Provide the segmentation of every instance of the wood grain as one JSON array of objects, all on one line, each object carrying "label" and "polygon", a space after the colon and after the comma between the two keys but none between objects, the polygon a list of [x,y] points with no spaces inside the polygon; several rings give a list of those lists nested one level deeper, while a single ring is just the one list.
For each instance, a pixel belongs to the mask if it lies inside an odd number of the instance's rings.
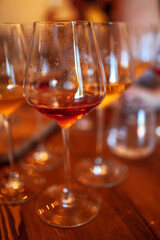
[{"label": "wood grain", "polygon": [[[90,188],[82,185],[77,182],[74,173],[74,168],[81,159],[86,156],[93,156],[95,147],[95,134],[96,126],[87,131],[81,131],[74,126],[71,130],[70,136],[72,171],[72,183],[83,189],[85,191],[90,191],[100,197],[102,201],[100,211],[97,217],[92,221],[84,226],[71,229],[64,229],[52,227],[42,222],[37,215],[35,209],[35,205],[38,197],[24,204],[13,206],[0,206],[0,240],[85,240],[156,240],[160,239],[160,149],[160,142],[157,142],[157,146],[153,154],[141,161],[132,162],[121,158],[121,160],[129,166],[129,175],[126,181],[116,187],[108,189],[102,189]],[[39,175],[43,176],[47,179],[46,187],[56,184],[60,184],[64,182],[63,165],[60,165],[56,170],[44,172],[39,172]],[[60,130],[58,130],[46,140],[46,145],[53,149],[60,147],[62,152],[62,138]],[[104,149],[104,153],[107,156],[116,158],[105,145]],[[105,114],[108,116],[112,113],[108,110]],[[91,117],[93,117],[93,122],[95,125],[94,111]],[[15,165],[18,166],[25,156]],[[0,168],[0,171],[4,171],[5,166]]]}]

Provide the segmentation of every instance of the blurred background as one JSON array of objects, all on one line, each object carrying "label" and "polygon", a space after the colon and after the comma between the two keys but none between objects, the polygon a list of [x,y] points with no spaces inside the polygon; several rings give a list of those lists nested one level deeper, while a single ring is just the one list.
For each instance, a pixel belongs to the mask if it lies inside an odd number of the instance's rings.
[{"label": "blurred background", "polygon": [[122,21],[122,20],[134,23],[145,22],[153,22],[154,23],[159,22],[159,0],[121,0],[33,0],[0,0],[0,22],[15,22],[28,23],[39,20],[92,20],[96,22],[109,21]]}]

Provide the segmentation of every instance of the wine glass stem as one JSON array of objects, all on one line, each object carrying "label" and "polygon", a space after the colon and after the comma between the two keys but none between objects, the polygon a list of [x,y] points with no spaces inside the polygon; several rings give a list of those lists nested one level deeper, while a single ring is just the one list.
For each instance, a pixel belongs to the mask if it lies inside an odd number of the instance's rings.
[{"label": "wine glass stem", "polygon": [[4,120],[4,125],[6,133],[8,144],[8,157],[10,166],[12,170],[13,171],[14,171],[14,167],[13,154],[12,138],[11,130],[11,126],[10,121],[11,121],[9,117],[5,116],[3,116]]},{"label": "wine glass stem", "polygon": [[102,156],[103,146],[103,134],[104,118],[104,109],[101,107],[100,107],[96,109],[97,123],[97,127],[96,142],[96,153],[98,158],[101,158],[102,161],[102,157],[101,154]]},{"label": "wine glass stem", "polygon": [[70,192],[71,184],[71,171],[70,156],[69,140],[69,129],[67,128],[62,128],[62,132],[64,147],[64,169],[65,179],[66,187],[68,191],[68,193]]}]

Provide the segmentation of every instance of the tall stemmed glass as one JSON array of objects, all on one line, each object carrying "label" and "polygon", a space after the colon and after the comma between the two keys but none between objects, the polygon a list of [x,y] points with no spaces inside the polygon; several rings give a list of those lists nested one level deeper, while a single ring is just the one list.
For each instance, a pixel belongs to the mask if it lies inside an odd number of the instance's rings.
[{"label": "tall stemmed glass", "polygon": [[[88,22],[77,22],[72,21],[68,22],[38,22],[34,23],[34,29],[29,58],[27,66],[24,87],[24,93],[27,101],[31,106],[40,112],[56,121],[62,129],[65,152],[64,164],[65,176],[65,181],[64,185],[52,186],[43,193],[39,199],[37,205],[37,213],[44,222],[59,227],[74,227],[82,225],[90,221],[96,216],[99,209],[100,200],[95,196],[83,191],[79,189],[73,189],[71,185],[70,166],[69,139],[69,128],[78,120],[84,116],[101,102],[105,94],[105,76],[103,66],[99,54],[93,28],[92,23]],[[46,55],[48,60],[46,62]]]},{"label": "tall stemmed glass", "polygon": [[9,169],[0,172],[0,204],[15,204],[27,201],[36,194],[39,190],[42,183],[40,179],[34,178],[30,175],[15,169],[14,163],[12,143],[11,134],[11,125],[10,127],[11,117],[12,113],[25,101],[22,90],[22,84],[24,76],[24,69],[26,65],[27,44],[23,32],[21,24],[0,24],[0,112],[3,116],[4,121],[4,125],[6,132],[8,143],[8,149]]},{"label": "tall stemmed glass", "polygon": [[127,166],[120,162],[109,158],[104,155],[103,151],[104,121],[103,123],[104,115],[104,108],[120,96],[121,92],[123,92],[131,83],[133,79],[134,75],[134,65],[132,55],[130,50],[128,41],[126,24],[121,22],[109,23],[98,23],[94,24],[96,36],[101,54],[105,72],[107,82],[107,86],[106,95],[104,99],[97,109],[97,135],[96,152],[96,156],[92,159],[85,159],[81,161],[77,165],[75,170],[77,179],[82,183],[86,185],[97,187],[112,187],[120,183],[125,180],[128,172]]}]

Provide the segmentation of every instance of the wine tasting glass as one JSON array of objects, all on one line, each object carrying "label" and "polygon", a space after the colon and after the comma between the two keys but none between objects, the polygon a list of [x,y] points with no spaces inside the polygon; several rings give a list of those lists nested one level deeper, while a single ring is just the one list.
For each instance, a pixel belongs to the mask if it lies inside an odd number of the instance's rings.
[{"label": "wine tasting glass", "polygon": [[135,103],[130,104],[122,98],[117,107],[114,108],[112,120],[110,124],[108,137],[107,140],[108,144],[113,152],[118,156],[125,158],[129,160],[133,160],[143,159],[149,155],[154,151],[155,147],[155,128],[156,130],[155,123],[155,109],[153,109],[145,103]]},{"label": "wine tasting glass", "polygon": [[13,152],[12,142],[11,137],[11,125],[10,127],[11,117],[12,113],[25,102],[23,95],[22,86],[24,75],[24,69],[26,65],[27,44],[24,35],[21,24],[7,24],[3,23],[5,24],[0,24],[0,112],[3,116],[4,121],[4,125],[6,132],[8,143],[8,157],[10,166],[9,169],[1,171],[0,178],[0,204],[15,204],[24,202],[28,200],[36,194],[39,190],[42,183],[40,178],[33,177],[16,169],[14,165]]},{"label": "wine tasting glass", "polygon": [[105,94],[105,76],[103,67],[96,43],[96,39],[92,23],[88,22],[79,22],[71,21],[69,22],[38,22],[34,23],[34,28],[29,58],[27,65],[24,86],[24,94],[27,101],[33,108],[57,122],[61,126],[64,145],[65,158],[64,159],[65,181],[63,185],[52,186],[43,193],[38,200],[36,207],[38,214],[43,221],[51,225],[59,227],[74,227],[82,225],[92,220],[97,215],[100,204],[99,198],[87,192],[71,187],[69,141],[69,129],[73,124],[84,116],[101,102]]},{"label": "wine tasting glass", "polygon": [[104,116],[104,111],[105,107],[111,103],[120,96],[121,92],[123,92],[132,82],[134,75],[134,65],[132,55],[129,47],[126,24],[121,22],[117,22],[113,23],[98,23],[94,24],[95,31],[99,47],[101,54],[105,72],[107,84],[106,96],[96,110],[97,112],[97,132],[96,155],[93,159],[91,158],[87,158],[81,161],[76,167],[76,178],[82,183],[86,185],[97,187],[112,187],[120,183],[125,180],[128,172],[127,166],[120,162],[108,158],[103,154],[103,150]]}]

